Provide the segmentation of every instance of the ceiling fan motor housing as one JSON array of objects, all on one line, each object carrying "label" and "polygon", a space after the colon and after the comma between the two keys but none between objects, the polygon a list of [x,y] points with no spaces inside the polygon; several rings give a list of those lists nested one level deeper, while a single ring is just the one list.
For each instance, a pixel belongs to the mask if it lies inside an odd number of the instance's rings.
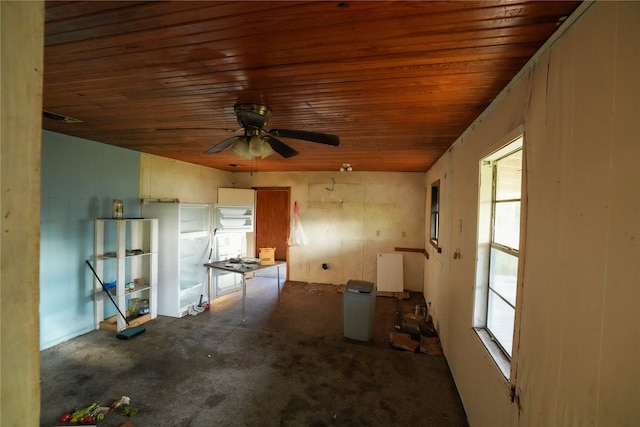
[{"label": "ceiling fan motor housing", "polygon": [[245,129],[249,129],[260,130],[264,128],[271,114],[271,109],[267,106],[255,104],[237,104],[234,108],[237,118],[238,124]]}]

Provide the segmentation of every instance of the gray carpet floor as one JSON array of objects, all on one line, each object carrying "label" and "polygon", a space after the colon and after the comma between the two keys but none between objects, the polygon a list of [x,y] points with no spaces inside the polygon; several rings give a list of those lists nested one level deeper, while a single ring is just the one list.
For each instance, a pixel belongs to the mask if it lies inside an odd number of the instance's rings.
[{"label": "gray carpet floor", "polygon": [[161,316],[145,324],[146,332],[129,340],[117,340],[114,332],[96,330],[41,352],[41,426],[65,425],[58,420],[62,414],[95,402],[107,407],[124,395],[131,398],[130,406],[139,410],[132,418],[115,411],[96,424],[106,426],[174,426],[467,426],[466,417],[445,358],[441,355],[407,352],[390,347],[389,336],[403,313],[412,311],[415,303],[425,304],[421,294],[411,294],[410,300],[377,297],[372,341],[366,343],[344,338],[343,319],[343,297],[338,286],[286,282],[278,299],[275,279],[258,277],[248,280],[245,323],[241,319],[241,291],[219,298],[203,313],[178,319]]}]

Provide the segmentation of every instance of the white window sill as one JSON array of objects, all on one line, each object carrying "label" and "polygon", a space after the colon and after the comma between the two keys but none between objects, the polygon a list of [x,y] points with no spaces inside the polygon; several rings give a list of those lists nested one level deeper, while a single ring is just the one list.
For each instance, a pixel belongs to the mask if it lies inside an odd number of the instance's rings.
[{"label": "white window sill", "polygon": [[477,335],[487,350],[499,369],[502,373],[506,381],[510,382],[510,374],[511,362],[496,343],[494,341],[489,333],[484,328],[474,328]]}]

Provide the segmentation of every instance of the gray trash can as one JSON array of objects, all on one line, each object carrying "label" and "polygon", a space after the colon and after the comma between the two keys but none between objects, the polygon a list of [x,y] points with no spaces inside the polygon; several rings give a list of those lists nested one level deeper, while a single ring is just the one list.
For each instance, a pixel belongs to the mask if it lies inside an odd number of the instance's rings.
[{"label": "gray trash can", "polygon": [[372,337],[375,307],[376,290],[375,285],[371,282],[356,280],[349,280],[345,286],[344,295],[344,337],[359,341],[370,341]]}]

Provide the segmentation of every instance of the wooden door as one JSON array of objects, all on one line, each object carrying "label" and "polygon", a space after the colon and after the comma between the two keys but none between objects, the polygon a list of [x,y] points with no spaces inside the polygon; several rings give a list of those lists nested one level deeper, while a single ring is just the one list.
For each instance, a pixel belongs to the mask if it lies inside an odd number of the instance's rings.
[{"label": "wooden door", "polygon": [[265,187],[263,188],[256,188],[255,228],[256,238],[256,258],[258,255],[259,248],[268,247],[276,247],[275,259],[280,260],[287,260],[288,256],[288,247],[287,242],[289,233],[290,217],[290,188],[286,187]]}]

